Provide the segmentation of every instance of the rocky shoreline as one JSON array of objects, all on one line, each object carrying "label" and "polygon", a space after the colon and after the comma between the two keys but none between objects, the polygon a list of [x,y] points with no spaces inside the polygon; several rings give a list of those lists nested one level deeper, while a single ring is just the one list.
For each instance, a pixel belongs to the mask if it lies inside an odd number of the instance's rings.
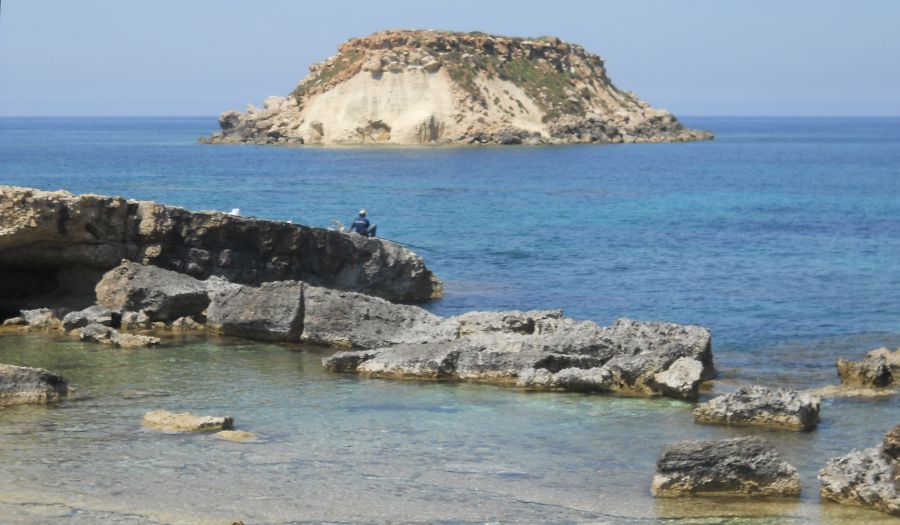
[{"label": "rocky shoreline", "polygon": [[[396,245],[333,231],[176,208],[118,198],[0,187],[0,269],[3,273],[2,304],[5,329],[67,334],[83,341],[128,349],[151,348],[163,344],[159,330],[176,330],[323,347],[336,352],[321,361],[329,371],[373,377],[478,382],[530,390],[673,398],[688,402],[700,401],[702,386],[715,376],[711,332],[699,326],[620,319],[610,328],[565,317],[561,310],[475,312],[443,318],[407,301],[425,301],[441,294],[441,283],[416,255]],[[774,447],[760,438],[746,437],[729,440],[673,443],[662,452],[651,490],[657,497],[704,496],[797,496],[801,489],[795,468],[781,459]],[[830,460],[820,473],[822,498],[900,515],[898,426],[888,434],[882,446]],[[758,426],[795,431],[814,431],[819,421],[820,397],[814,393],[750,385],[695,405],[693,413],[697,423]],[[0,364],[0,405],[60,402],[72,392],[66,379],[46,370]],[[895,392],[900,378],[900,352],[881,348],[868,353],[863,361],[838,360],[837,369],[843,388]],[[259,442],[251,432],[232,430],[232,416],[200,417],[187,413],[149,411],[143,425],[169,432],[221,430],[220,438],[243,443]]]}]

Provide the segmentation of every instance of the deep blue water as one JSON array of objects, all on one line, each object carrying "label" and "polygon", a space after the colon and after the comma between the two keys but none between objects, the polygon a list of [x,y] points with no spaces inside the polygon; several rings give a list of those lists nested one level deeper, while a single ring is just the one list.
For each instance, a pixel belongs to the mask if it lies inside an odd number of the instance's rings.
[{"label": "deep blue water", "polygon": [[424,248],[416,250],[445,282],[446,298],[429,306],[438,314],[478,309],[563,307],[569,315],[606,324],[621,316],[695,323],[711,327],[718,348],[749,352],[779,344],[883,332],[895,341],[900,331],[900,119],[692,118],[686,124],[715,131],[716,141],[687,144],[502,148],[293,148],[199,145],[195,139],[215,129],[215,118],[104,118],[0,119],[0,184],[118,195],[199,209],[240,210],[246,215],[327,226],[333,218],[349,223],[360,206],[368,209],[382,236]]}]

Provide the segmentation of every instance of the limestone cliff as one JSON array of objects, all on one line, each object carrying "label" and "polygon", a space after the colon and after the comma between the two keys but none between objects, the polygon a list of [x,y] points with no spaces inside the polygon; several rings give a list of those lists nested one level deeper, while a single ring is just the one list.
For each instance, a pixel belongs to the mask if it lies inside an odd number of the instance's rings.
[{"label": "limestone cliff", "polygon": [[495,36],[479,33],[395,30],[349,40],[340,46],[338,54],[310,68],[310,73],[288,97],[267,97],[262,110],[250,105],[244,113],[228,110],[218,118],[222,130],[201,141],[212,143],[302,144],[497,144],[675,142],[712,139],[710,132],[687,129],[669,112],[653,108],[631,93],[618,90],[608,77],[601,57],[553,37],[530,39]]},{"label": "limestone cliff", "polygon": [[351,290],[401,302],[418,302],[442,296],[442,284],[417,255],[392,242],[318,228],[211,212],[194,212],[151,202],[96,195],[73,195],[65,191],[51,192],[0,185],[0,313],[10,314],[29,305],[31,298],[42,296],[40,306],[54,306],[67,297],[91,297],[102,273],[113,268],[125,259],[180,272],[203,280],[214,275],[236,283],[255,284],[270,281],[296,279],[337,289]]}]

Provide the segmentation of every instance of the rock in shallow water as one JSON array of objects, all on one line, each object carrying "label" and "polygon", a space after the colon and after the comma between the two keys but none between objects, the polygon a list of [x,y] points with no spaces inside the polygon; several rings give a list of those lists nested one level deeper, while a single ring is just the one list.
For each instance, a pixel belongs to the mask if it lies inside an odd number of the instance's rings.
[{"label": "rock in shallow water", "polygon": [[830,459],[818,476],[822,483],[820,493],[822,498],[844,504],[862,506],[890,514],[900,516],[900,467],[897,460],[887,455],[882,448],[875,447],[863,450],[855,450],[844,456]]},{"label": "rock in shallow water", "polygon": [[896,384],[900,384],[900,348],[893,352],[886,348],[879,348],[869,352],[864,360],[856,362],[842,359],[838,359],[836,364],[842,385],[851,387],[874,388],[883,388]]},{"label": "rock in shallow water", "polygon": [[446,320],[458,324],[458,339],[422,344],[403,344],[378,349],[339,353],[322,361],[330,370],[382,377],[449,379],[518,385],[529,389],[619,393],[634,395],[663,395],[687,399],[695,399],[701,381],[713,374],[709,332],[702,328],[668,323],[643,323],[621,319],[611,328],[602,328],[591,322],[580,322],[563,318],[560,311],[537,311],[533,312],[492,312],[469,314]]},{"label": "rock in shallow water", "polygon": [[800,478],[796,469],[785,461],[766,440],[758,437],[743,437],[714,441],[686,441],[667,445],[658,460],[656,474],[653,479],[651,490],[654,496],[661,497],[696,496],[764,496],[797,497],[800,493]]},{"label": "rock in shallow water", "polygon": [[249,338],[274,341],[299,341],[304,326],[303,283],[294,281],[264,283],[258,287],[247,286],[225,287],[214,294],[207,313],[207,322],[210,327],[224,334]]},{"label": "rock in shallow water", "polygon": [[87,325],[96,323],[112,327],[118,325],[121,320],[121,313],[99,305],[94,305],[85,309],[66,314],[62,320],[62,328],[67,331],[87,326]]},{"label": "rock in shallow water", "polygon": [[757,385],[744,387],[733,393],[722,395],[696,407],[693,412],[695,420],[702,422],[742,425],[755,425],[787,428],[793,430],[811,430],[815,428],[819,419],[820,400],[816,397],[790,389],[771,389]]},{"label": "rock in shallow water", "polygon": [[43,369],[0,364],[0,406],[7,405],[56,402],[67,397],[70,391],[68,384],[62,377],[49,371]]},{"label": "rock in shallow water", "polygon": [[153,266],[147,266],[125,260],[118,267],[107,272],[96,286],[97,302],[102,306],[113,310],[142,311],[153,321],[168,321],[187,316],[197,315],[205,310],[210,301],[204,283],[187,275]]},{"label": "rock in shallow water", "polygon": [[177,413],[161,410],[155,410],[145,414],[143,418],[143,425],[158,430],[169,432],[195,432],[232,429],[234,421],[232,416],[197,416],[188,412]]},{"label": "rock in shallow water", "polygon": [[79,338],[83,341],[87,342],[112,345],[124,348],[137,348],[157,345],[160,343],[160,339],[156,337],[138,334],[130,334],[121,332],[113,328],[98,323],[94,323],[78,329]]}]

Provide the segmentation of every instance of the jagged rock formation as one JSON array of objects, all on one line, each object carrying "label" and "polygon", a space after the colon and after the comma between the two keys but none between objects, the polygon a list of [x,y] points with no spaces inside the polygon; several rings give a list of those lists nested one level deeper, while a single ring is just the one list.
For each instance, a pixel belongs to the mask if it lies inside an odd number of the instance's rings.
[{"label": "jagged rock formation", "polygon": [[267,97],[261,110],[251,105],[244,113],[228,110],[219,117],[221,131],[202,141],[212,143],[298,144],[499,144],[670,142],[712,139],[710,132],[687,129],[669,112],[652,108],[632,93],[618,90],[608,78],[602,57],[553,37],[523,39],[475,33],[393,30],[349,40],[339,47],[339,54],[310,67],[310,73],[288,97]]},{"label": "jagged rock formation", "polygon": [[395,243],[324,229],[210,212],[193,212],[150,202],[95,195],[76,196],[64,191],[51,192],[0,185],[0,317],[9,317],[30,306],[54,307],[61,302],[70,312],[93,304],[94,288],[103,273],[119,265],[123,259],[163,268],[203,279],[216,275],[237,283],[256,284],[268,281],[296,279],[323,286],[360,292],[394,301],[415,302],[442,296],[442,285],[419,257]]},{"label": "jagged rock formation", "polygon": [[844,456],[830,459],[824,468],[820,470],[818,477],[822,483],[820,494],[823,499],[849,505],[863,506],[900,517],[900,425],[896,425],[885,437],[881,446],[860,450],[854,450]]},{"label": "jagged rock formation", "polygon": [[763,496],[796,497],[801,493],[800,478],[796,468],[784,461],[775,449],[761,437],[742,437],[713,441],[686,441],[667,445],[658,459],[657,470],[652,482],[651,492],[658,497],[703,496]]},{"label": "jagged rock formation", "polygon": [[792,389],[770,389],[763,386],[754,385],[741,388],[735,392],[717,397],[696,407],[693,412],[695,420],[702,422],[736,425],[754,425],[786,428],[792,430],[812,430],[817,426],[819,419],[820,401],[818,397]]},{"label": "jagged rock formation", "polygon": [[875,388],[883,388],[900,384],[900,348],[893,352],[886,348],[879,348],[868,352],[864,361],[853,361],[838,359],[836,365],[842,385],[850,387]]},{"label": "jagged rock formation", "polygon": [[603,328],[590,321],[576,321],[563,317],[561,311],[506,312],[475,312],[447,319],[441,324],[455,329],[455,337],[442,339],[444,331],[439,324],[430,342],[399,342],[391,346],[338,353],[322,361],[326,367],[337,372],[351,372],[374,377],[445,379],[513,385],[535,390],[575,391],[648,396],[660,395],[684,399],[696,399],[701,381],[713,377],[713,367],[709,332],[701,327],[662,323],[645,323],[622,319],[611,328]]},{"label": "jagged rock formation", "polygon": [[0,364],[0,406],[22,404],[29,404],[34,403],[38,404],[59,401],[67,397],[70,391],[67,381],[59,375],[43,369]]}]

